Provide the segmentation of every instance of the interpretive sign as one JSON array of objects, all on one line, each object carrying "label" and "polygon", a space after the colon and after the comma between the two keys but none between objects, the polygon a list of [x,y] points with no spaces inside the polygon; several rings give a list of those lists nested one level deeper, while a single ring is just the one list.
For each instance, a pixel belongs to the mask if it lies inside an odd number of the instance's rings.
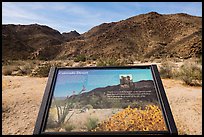
[{"label": "interpretive sign", "polygon": [[145,66],[112,67],[94,67],[72,68],[51,68],[47,85],[34,131],[34,134],[103,134],[177,134],[177,130],[175,124],[168,102],[156,65],[149,65]]}]

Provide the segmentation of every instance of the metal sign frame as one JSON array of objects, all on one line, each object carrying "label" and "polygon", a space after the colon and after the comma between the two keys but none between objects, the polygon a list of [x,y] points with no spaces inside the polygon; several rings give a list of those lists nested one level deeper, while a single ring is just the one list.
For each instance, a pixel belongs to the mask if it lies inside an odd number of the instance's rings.
[{"label": "metal sign frame", "polygon": [[[168,134],[173,135],[177,135],[178,133],[169,104],[165,92],[159,73],[156,65],[144,65],[142,66],[130,66],[110,67],[52,67],[50,70],[47,83],[42,101],[38,115],[33,133],[35,135],[43,134],[44,135],[103,135],[113,135],[117,134],[117,135],[121,134],[125,135],[130,134],[161,134],[166,135]],[[152,69],[151,70],[156,91],[162,111],[167,128],[168,131],[125,131],[97,132],[44,132],[44,130],[46,122],[48,115],[49,108],[51,104],[54,88],[53,88],[56,81],[57,73],[59,69],[67,69],[71,70],[78,69],[84,70],[89,69],[87,70],[94,69],[133,69],[135,68],[143,69],[148,68]]]}]

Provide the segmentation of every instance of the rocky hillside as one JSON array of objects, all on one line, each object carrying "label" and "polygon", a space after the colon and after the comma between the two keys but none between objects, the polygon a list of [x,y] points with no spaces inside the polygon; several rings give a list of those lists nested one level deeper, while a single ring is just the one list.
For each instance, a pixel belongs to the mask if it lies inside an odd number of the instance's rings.
[{"label": "rocky hillside", "polygon": [[64,43],[72,38],[73,38],[79,35],[76,31],[68,33],[65,33],[61,34],[60,32],[49,27],[36,24],[26,25],[14,25],[8,24],[10,25],[2,25],[2,41],[3,39],[2,46],[2,50],[3,58],[4,60],[11,59],[54,59],[57,54],[59,53],[58,50],[60,44]]},{"label": "rocky hillside", "polygon": [[151,12],[147,14],[143,14],[136,16],[117,22],[108,23],[104,23],[100,25],[93,28],[87,32],[81,35],[81,39],[77,40],[64,44],[63,50],[58,57],[66,57],[76,56],[79,54],[83,54],[91,58],[94,57],[100,57],[104,58],[109,57],[122,58],[120,59],[129,58],[137,59],[154,57],[155,58],[168,57],[176,57],[187,58],[201,55],[202,51],[202,18],[200,17],[191,16],[186,14],[182,14],[162,15],[155,12]]},{"label": "rocky hillside", "polygon": [[108,58],[125,59],[130,59],[159,58],[173,57],[184,58],[188,58],[202,55],[202,18],[181,13],[179,14],[161,14],[154,12],[150,12],[150,13],[138,15],[118,22],[106,23],[94,27],[84,34],[79,35],[77,32],[73,31],[61,34],[57,31],[46,26],[34,25],[3,25],[2,30],[3,48],[3,59],[29,59],[27,58],[36,59],[34,58],[43,59],[73,59],[80,55],[83,55],[90,59]]},{"label": "rocky hillside", "polygon": [[65,39],[65,41],[69,42],[70,41],[75,39],[79,36],[81,35],[76,31],[71,31],[67,33],[63,32],[65,33],[62,33],[62,34]]}]

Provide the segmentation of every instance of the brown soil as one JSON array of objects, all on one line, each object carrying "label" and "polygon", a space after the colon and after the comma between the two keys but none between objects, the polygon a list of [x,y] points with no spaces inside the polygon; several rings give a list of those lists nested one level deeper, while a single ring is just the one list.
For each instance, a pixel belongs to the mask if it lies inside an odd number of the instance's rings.
[{"label": "brown soil", "polygon": [[[47,78],[35,78],[23,76],[2,76],[2,109],[3,107],[2,116],[2,134],[6,135],[11,134],[32,134],[35,124],[39,109],[42,99],[47,80]],[[183,85],[181,81],[176,80],[162,79],[172,111],[176,124],[180,134],[202,134],[202,87],[191,87]]]}]

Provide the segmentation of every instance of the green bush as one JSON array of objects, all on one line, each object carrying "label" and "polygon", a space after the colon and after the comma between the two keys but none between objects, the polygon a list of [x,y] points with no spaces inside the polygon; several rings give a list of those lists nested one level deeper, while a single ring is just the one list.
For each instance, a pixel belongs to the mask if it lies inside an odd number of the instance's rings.
[{"label": "green bush", "polygon": [[192,86],[201,86],[202,84],[202,66],[200,66],[195,62],[187,62],[183,64],[180,68],[180,76],[181,80],[183,80],[185,84]]},{"label": "green bush", "polygon": [[90,58],[91,60],[96,61],[98,58],[98,56],[96,55],[92,55]]},{"label": "green bush", "polygon": [[72,131],[75,127],[75,126],[69,123],[67,123],[64,128],[66,128],[64,129],[68,132]]},{"label": "green bush", "polygon": [[86,60],[86,56],[84,55],[78,55],[74,60],[74,62],[81,62],[79,61],[85,62]]},{"label": "green bush", "polygon": [[87,119],[87,123],[85,124],[87,128],[88,131],[90,131],[96,128],[98,124],[99,121],[98,118],[91,118],[91,117]]},{"label": "green bush", "polygon": [[99,66],[123,66],[126,64],[122,61],[117,60],[115,59],[100,59],[99,62],[98,60],[96,65]]}]

